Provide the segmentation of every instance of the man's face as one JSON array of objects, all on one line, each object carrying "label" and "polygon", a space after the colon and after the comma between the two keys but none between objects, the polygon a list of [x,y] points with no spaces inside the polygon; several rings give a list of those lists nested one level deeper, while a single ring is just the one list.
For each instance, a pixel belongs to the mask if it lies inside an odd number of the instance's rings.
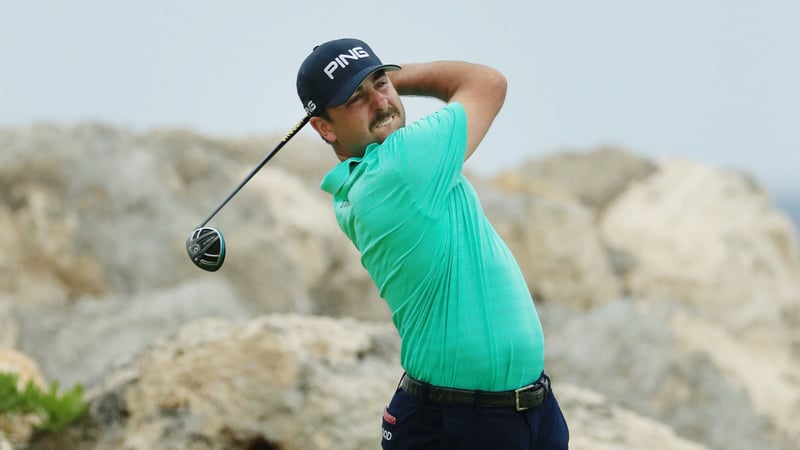
[{"label": "man's face", "polygon": [[344,104],[326,109],[327,118],[321,118],[312,124],[322,137],[331,144],[341,160],[354,156],[363,156],[366,147],[373,143],[381,143],[393,132],[404,126],[406,118],[404,108],[400,97],[383,70],[380,70],[366,78]]}]

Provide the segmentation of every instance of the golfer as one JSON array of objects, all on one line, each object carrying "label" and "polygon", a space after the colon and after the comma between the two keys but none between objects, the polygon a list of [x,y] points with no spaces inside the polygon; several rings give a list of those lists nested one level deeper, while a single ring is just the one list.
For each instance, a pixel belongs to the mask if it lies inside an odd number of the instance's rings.
[{"label": "golfer", "polygon": [[[361,260],[388,305],[402,341],[401,364],[405,371],[394,395],[383,414],[382,439],[383,449],[456,449],[462,450],[567,449],[568,429],[544,368],[544,339],[535,306],[517,262],[483,212],[476,193],[461,171],[464,163],[478,147],[505,101],[506,79],[498,71],[482,65],[453,61],[398,65],[383,64],[366,43],[356,39],[339,39],[317,46],[303,62],[297,75],[297,92],[316,132],[332,147],[340,162],[325,175],[320,187],[332,195],[335,215],[342,230],[361,253]],[[446,106],[407,126],[401,95],[429,96],[442,100]]]}]

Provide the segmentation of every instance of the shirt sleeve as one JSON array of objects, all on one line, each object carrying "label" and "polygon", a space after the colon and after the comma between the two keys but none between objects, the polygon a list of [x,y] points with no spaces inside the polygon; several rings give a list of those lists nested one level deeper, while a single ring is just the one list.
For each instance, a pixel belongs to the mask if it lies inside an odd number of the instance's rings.
[{"label": "shirt sleeve", "polygon": [[401,179],[405,181],[410,192],[424,211],[430,215],[441,211],[444,200],[450,191],[460,181],[466,149],[467,133],[466,112],[460,103],[455,102],[409,125],[395,133],[389,143],[390,153]]}]

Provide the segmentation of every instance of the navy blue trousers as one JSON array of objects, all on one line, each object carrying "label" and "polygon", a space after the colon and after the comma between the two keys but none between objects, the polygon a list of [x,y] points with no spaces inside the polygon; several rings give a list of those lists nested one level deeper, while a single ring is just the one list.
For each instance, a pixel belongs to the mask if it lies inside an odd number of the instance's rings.
[{"label": "navy blue trousers", "polygon": [[519,412],[513,408],[449,405],[434,403],[421,398],[413,397],[399,388],[384,412],[382,427],[382,450],[446,450],[450,449],[469,450],[568,450],[569,433],[567,425],[552,389],[542,404],[534,408]]}]

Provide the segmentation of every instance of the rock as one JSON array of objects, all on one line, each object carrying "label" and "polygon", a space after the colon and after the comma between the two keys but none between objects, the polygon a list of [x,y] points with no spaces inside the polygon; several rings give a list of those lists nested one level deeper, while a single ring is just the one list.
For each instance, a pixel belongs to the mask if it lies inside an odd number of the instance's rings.
[{"label": "rock", "polygon": [[[214,139],[181,129],[137,133],[97,123],[66,127],[43,124],[0,131],[0,252],[8,256],[0,264],[0,341],[37,361],[45,378],[90,385],[91,414],[63,436],[35,436],[33,448],[277,448],[377,447],[380,412],[399,379],[397,339],[386,307],[360,263],[358,254],[334,222],[329,197],[319,190],[319,179],[336,161],[326,144],[297,137],[211,221],[228,240],[228,259],[219,273],[201,272],[187,260],[183,239],[229,193],[275,143],[275,138]],[[800,434],[794,421],[800,400],[800,306],[797,237],[786,217],[776,210],[765,193],[748,177],[687,162],[646,160],[611,148],[591,152],[555,154],[489,180],[473,179],[487,213],[518,259],[538,305],[547,340],[547,365],[573,432],[573,448],[693,448],[695,441],[710,448],[794,450]]]},{"label": "rock", "polygon": [[800,442],[800,424],[796,419],[800,414],[800,361],[792,356],[786,347],[773,346],[767,347],[743,341],[713,320],[696,317],[677,311],[668,318],[669,325],[679,340],[685,352],[704,354],[724,375],[726,380],[745,393],[755,413],[771,422],[770,432],[765,433],[781,448],[790,448],[795,443]]},{"label": "rock", "polygon": [[13,303],[9,300],[3,300],[1,295],[0,297],[0,348],[8,348],[12,349],[17,347],[19,333],[19,329],[14,312]]},{"label": "rock", "polygon": [[390,398],[402,372],[398,365],[399,341],[391,325],[359,323],[353,320],[289,315],[262,316],[241,325],[222,320],[203,320],[184,327],[173,340],[158,343],[127,368],[122,369],[91,393],[90,414],[80,426],[61,435],[41,436],[28,448],[130,449],[177,448],[213,449],[234,448],[329,449],[359,449],[375,447],[380,441],[379,416]]},{"label": "rock", "polygon": [[[0,261],[0,287],[18,306],[29,308],[65,306],[84,297],[93,298],[109,295],[137,295],[143,286],[169,286],[210,276],[194,267],[188,260],[183,244],[188,233],[212,211],[257,163],[266,151],[253,140],[236,141],[206,138],[181,129],[138,134],[99,124],[87,124],[69,128],[40,124],[17,130],[0,130],[3,151],[0,178],[0,227],[6,230],[0,238],[0,251],[21,257]],[[225,266],[213,276],[229,279],[240,300],[259,313],[278,312],[322,313],[388,321],[389,313],[360,262],[357,252],[339,231],[335,222],[329,197],[320,190],[318,181],[310,185],[300,181],[309,179],[335,157],[325,148],[326,158],[303,162],[303,156],[320,151],[319,144],[305,151],[301,141],[293,142],[292,154],[283,154],[251,180],[209,223],[222,231],[229,245]],[[289,173],[285,167],[301,171],[305,179]]]},{"label": "rock", "polygon": [[23,178],[16,171],[39,171],[42,167],[10,167],[0,168],[0,198],[5,198],[6,208],[0,202],[0,251],[14,257],[0,259],[0,288],[7,296],[27,305],[56,305],[63,304],[80,293],[101,293],[107,289],[107,281],[97,260],[92,257],[71,238],[79,226],[78,212],[68,208],[59,194],[64,188],[57,183],[52,186],[40,184],[42,180]]},{"label": "rock", "polygon": [[635,298],[652,302],[677,299],[695,314],[714,317],[731,332],[761,345],[782,347],[800,342],[800,335],[796,326],[800,313],[800,249],[794,228],[787,217],[775,209],[766,193],[745,176],[737,173],[718,171],[685,161],[669,161],[662,164],[658,172],[631,187],[608,207],[600,225],[600,233],[608,246],[629,255],[634,264],[624,279],[627,291]]},{"label": "rock", "polygon": [[591,212],[580,204],[530,195],[501,193],[484,188],[480,191],[482,203],[488,217],[514,254],[536,301],[565,303],[579,309],[586,309],[592,305],[605,303],[621,296],[620,286],[607,252],[598,235]]},{"label": "rock", "polygon": [[598,393],[569,384],[563,384],[558,395],[561,406],[566,415],[570,429],[570,448],[574,450],[616,450],[637,449],[660,450],[709,450],[706,446],[681,438],[675,434],[673,430],[662,424],[615,405]]},{"label": "rock", "polygon": [[[97,450],[172,448],[213,449],[258,448],[293,450],[377,448],[380,441],[380,414],[392,394],[402,371],[397,364],[400,345],[393,327],[352,320],[270,314],[239,325],[224,320],[203,320],[185,326],[173,340],[159,342],[129,366],[121,369],[91,393],[90,414],[81,424],[60,434],[39,434],[27,447],[31,450],[74,448]],[[619,407],[592,391],[556,381],[554,387],[570,426],[574,449],[620,449],[637,448],[703,450],[702,446],[677,437],[668,427]]]},{"label": "rock", "polygon": [[506,191],[540,193],[549,185],[569,194],[585,206],[598,213],[618,195],[624,191],[631,183],[645,178],[657,169],[657,164],[651,161],[620,149],[609,147],[603,147],[587,152],[557,152],[525,163],[515,170],[502,173],[495,178],[495,186]]},{"label": "rock", "polygon": [[649,176],[656,168],[655,163],[609,147],[586,153],[560,153],[527,162],[517,169],[503,172],[488,182],[479,180],[475,183],[486,212],[517,258],[532,292],[537,300],[566,302],[578,309],[586,309],[592,305],[605,303],[624,294],[623,287],[619,282],[618,275],[627,271],[630,263],[626,254],[607,248],[598,233],[595,219],[613,199],[635,181]]},{"label": "rock", "polygon": [[73,305],[45,310],[22,310],[19,314],[22,331],[19,347],[40,362],[43,372],[66,387],[78,383],[88,387],[99,381],[109,372],[128,361],[155,339],[170,336],[187,323],[206,317],[218,317],[243,321],[249,314],[248,310],[238,302],[232,289],[222,278],[208,278],[156,292],[146,292],[130,297],[109,296],[95,299],[85,299]]},{"label": "rock", "polygon": [[23,353],[10,349],[0,347],[0,373],[10,373],[18,375],[18,389],[23,389],[30,380],[37,386],[42,389],[47,389],[47,384],[38,367],[35,361]]},{"label": "rock", "polygon": [[[763,359],[748,349],[736,354],[735,341],[717,337],[696,325],[688,326],[681,315],[676,315],[676,304],[663,304],[656,307],[627,300],[619,300],[593,309],[564,323],[562,318],[573,313],[558,311],[561,305],[547,305],[541,312],[546,327],[548,372],[558,380],[580,386],[592,386],[611,402],[666,424],[682,438],[704,443],[710,447],[737,450],[757,448],[793,448],[788,444],[800,429],[792,419],[797,413],[797,394],[800,390],[797,365],[786,362],[779,365],[767,364],[754,375],[754,369]],[[763,411],[771,399],[776,401],[772,412]],[[770,353],[764,360],[777,356]]]},{"label": "rock", "polygon": [[[274,162],[276,167],[280,167],[298,177],[307,186],[321,193],[320,183],[324,175],[339,162],[331,146],[324,142],[309,126],[307,130],[310,136],[299,134],[290,141],[270,163]],[[249,152],[254,155],[263,155],[266,148],[273,148],[283,136],[272,136],[256,141],[255,151]]]},{"label": "rock", "polygon": [[[342,234],[333,215],[331,198],[318,189],[312,191],[295,176],[280,168],[263,168],[264,176],[251,181],[248,187],[250,194],[246,200],[249,208],[261,208],[269,219],[247,221],[247,225],[233,230],[228,239],[231,256],[236,248],[236,258],[227,263],[226,271],[243,298],[255,303],[264,302],[261,311],[278,312],[294,312],[352,317],[367,320],[388,321],[390,316],[388,307],[378,294],[377,289],[360,262],[360,255],[350,241]],[[278,281],[267,294],[264,290],[261,282],[266,276]]]}]

